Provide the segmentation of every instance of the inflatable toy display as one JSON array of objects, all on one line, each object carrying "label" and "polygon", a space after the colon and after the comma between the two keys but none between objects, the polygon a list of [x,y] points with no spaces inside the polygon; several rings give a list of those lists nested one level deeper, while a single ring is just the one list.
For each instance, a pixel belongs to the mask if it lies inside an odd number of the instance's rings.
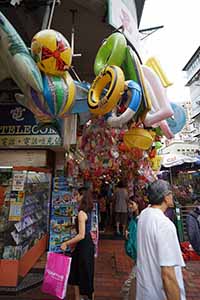
[{"label": "inflatable toy display", "polygon": [[69,112],[74,102],[75,96],[75,84],[71,77],[69,73],[65,74],[65,78],[47,75],[43,74],[42,79],[43,77],[44,92],[43,94],[35,92],[33,89],[30,89],[30,93],[25,96],[21,95],[16,96],[17,101],[21,103],[29,109],[36,115],[37,119],[44,122],[48,122],[52,119],[65,117]]},{"label": "inflatable toy display", "polygon": [[145,119],[144,122],[145,126],[151,126],[173,115],[173,111],[171,107],[164,89],[161,83],[159,78],[153,70],[148,67],[144,65],[142,67],[145,76],[146,82],[145,80],[146,87],[151,98],[153,108],[153,112],[148,114]]},{"label": "inflatable toy display", "polygon": [[146,130],[142,128],[135,128],[128,130],[124,135],[123,140],[126,146],[130,148],[138,148],[144,150],[148,150],[151,146],[153,142],[153,139],[150,133]]},{"label": "inflatable toy display", "polygon": [[155,72],[159,77],[163,86],[166,87],[168,87],[172,85],[172,84],[168,79],[161,66],[159,60],[154,57],[152,57],[147,60],[146,65],[148,66],[155,71]]},{"label": "inflatable toy display", "polygon": [[121,66],[124,72],[125,78],[125,80],[133,80],[138,83],[140,84],[140,80],[134,56],[134,53],[132,49],[128,46],[126,48],[125,57],[122,66]]},{"label": "inflatable toy display", "polygon": [[[115,66],[109,66],[102,70],[101,72],[95,79],[92,84],[88,94],[88,105],[91,112],[92,113],[98,115],[104,115],[109,112],[115,107],[124,91],[124,84],[125,84],[123,71],[119,67]],[[104,96],[103,93],[108,86],[109,84],[109,87],[107,91],[106,91]]]},{"label": "inflatable toy display", "polygon": [[32,87],[35,91],[39,92],[43,92],[43,87],[41,75],[39,70],[37,66],[31,56],[25,44],[19,35],[9,21],[5,18],[0,11],[0,79],[1,81],[7,78],[12,78],[18,86],[22,92],[27,92],[28,87]]},{"label": "inflatable toy display", "polygon": [[127,109],[119,116],[116,115],[114,111],[111,114],[107,119],[108,124],[112,127],[121,127],[133,118],[134,115],[138,110],[141,103],[141,99],[142,95],[141,88],[137,83],[131,80],[126,82],[128,90],[129,95],[130,94],[129,98],[129,103]]},{"label": "inflatable toy display", "polygon": [[147,114],[151,109],[152,108],[151,99],[149,96],[149,94],[145,84],[145,80],[142,67],[137,56],[133,53],[135,62],[136,62],[136,67],[138,71],[139,79],[143,88],[143,102],[142,100],[143,105],[142,109],[140,111],[140,118],[143,122],[145,119]]},{"label": "inflatable toy display", "polygon": [[31,49],[32,55],[37,64],[41,71],[47,74],[53,75],[60,76],[64,75],[66,70],[68,70],[71,65],[72,58],[72,54],[70,46],[68,42],[64,36],[60,33],[54,30],[47,29],[49,30],[43,30],[39,32],[33,37],[31,45]]},{"label": "inflatable toy display", "polygon": [[159,123],[160,128],[167,139],[171,139],[175,136],[174,135],[170,129],[168,124],[166,120],[164,120]]},{"label": "inflatable toy display", "polygon": [[173,110],[173,116],[172,118],[168,118],[167,121],[169,127],[173,134],[175,134],[181,131],[185,125],[186,123],[186,115],[184,109],[180,106],[175,103],[170,103]]},{"label": "inflatable toy display", "polygon": [[111,65],[115,65],[120,67],[123,61],[124,61],[126,49],[126,40],[123,34],[118,32],[111,34],[103,43],[99,49],[95,59],[94,68],[94,72],[96,76],[107,66]]}]

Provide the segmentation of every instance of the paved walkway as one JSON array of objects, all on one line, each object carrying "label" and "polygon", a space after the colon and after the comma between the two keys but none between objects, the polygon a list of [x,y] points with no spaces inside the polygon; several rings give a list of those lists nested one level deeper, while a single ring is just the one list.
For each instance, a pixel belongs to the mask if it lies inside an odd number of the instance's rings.
[{"label": "paved walkway", "polygon": [[[96,261],[95,284],[95,300],[121,300],[120,293],[120,289],[124,281],[127,277],[131,269],[132,264],[130,259],[125,255],[124,250],[124,241],[120,240],[101,240],[99,246],[99,255]],[[187,300],[200,300],[200,261],[196,262],[188,262],[184,276],[187,295]],[[15,295],[0,295],[0,299],[5,300],[11,300],[15,299],[20,300],[54,300],[57,298],[42,294],[40,290],[40,286],[37,287],[22,293]],[[67,300],[73,300],[73,296],[71,291],[69,288],[68,291]]]}]

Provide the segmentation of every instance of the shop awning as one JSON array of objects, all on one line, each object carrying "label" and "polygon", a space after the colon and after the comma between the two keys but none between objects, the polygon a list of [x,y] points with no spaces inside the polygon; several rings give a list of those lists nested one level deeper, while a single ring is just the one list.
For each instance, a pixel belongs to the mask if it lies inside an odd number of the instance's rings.
[{"label": "shop awning", "polygon": [[185,163],[195,163],[199,161],[198,157],[192,157],[184,155],[168,154],[164,155],[162,155],[162,165],[166,168],[184,164]]}]

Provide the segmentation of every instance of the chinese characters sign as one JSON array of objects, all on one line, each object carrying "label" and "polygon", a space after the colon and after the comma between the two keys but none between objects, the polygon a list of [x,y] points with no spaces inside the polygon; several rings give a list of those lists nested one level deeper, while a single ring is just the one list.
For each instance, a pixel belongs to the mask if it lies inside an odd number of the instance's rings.
[{"label": "chinese characters sign", "polygon": [[23,107],[19,105],[3,105],[0,110],[0,147],[31,146],[37,147],[38,146],[61,146],[62,142],[61,139],[55,130],[51,128],[45,128],[39,129],[36,123],[35,119],[33,115],[30,111]]}]

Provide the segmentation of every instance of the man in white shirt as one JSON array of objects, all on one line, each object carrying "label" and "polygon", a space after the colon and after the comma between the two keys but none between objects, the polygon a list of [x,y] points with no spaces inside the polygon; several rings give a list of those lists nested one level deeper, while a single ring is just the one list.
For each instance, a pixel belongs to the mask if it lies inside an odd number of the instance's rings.
[{"label": "man in white shirt", "polygon": [[164,215],[164,213],[168,207],[173,207],[173,197],[169,183],[163,180],[157,180],[150,185],[148,189],[148,196],[151,206],[143,210],[139,216],[137,238],[137,277],[136,300],[186,300],[185,292],[182,274],[182,269],[185,265],[183,260],[175,227],[171,220]]}]

